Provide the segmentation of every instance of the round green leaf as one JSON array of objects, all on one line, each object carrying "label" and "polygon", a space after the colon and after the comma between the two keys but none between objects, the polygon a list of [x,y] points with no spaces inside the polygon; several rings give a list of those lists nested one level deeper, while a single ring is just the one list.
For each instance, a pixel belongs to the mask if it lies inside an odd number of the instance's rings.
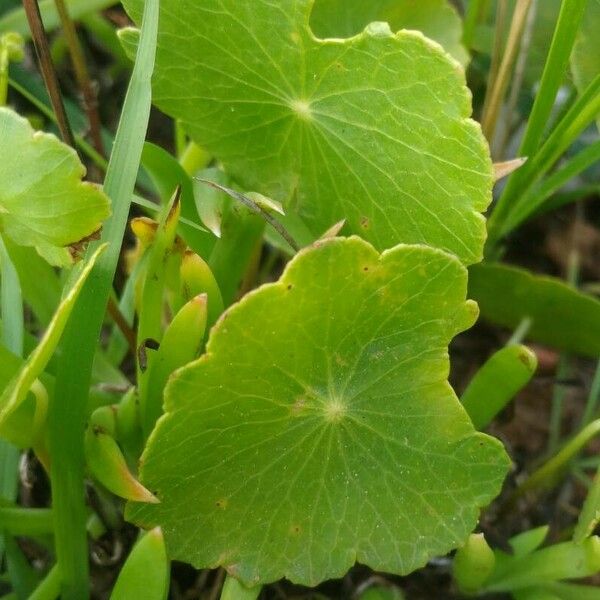
[{"label": "round green leaf", "polygon": [[226,312],[212,331],[205,356],[176,374],[166,393],[166,415],[159,422],[142,459],[141,480],[160,498],[160,505],[130,505],[129,518],[144,526],[161,525],[172,558],[190,562],[199,568],[222,566],[249,585],[285,578],[308,585],[341,575],[357,560],[378,570],[405,574],[425,564],[428,559],[461,544],[476,524],[479,509],[498,493],[509,463],[501,443],[475,430],[448,382],[448,343],[454,335],[473,324],[477,311],[475,303],[465,301],[467,273],[458,260],[442,251],[423,246],[398,246],[380,255],[367,242],[355,237],[330,239],[300,252],[289,264],[279,282],[261,287]]},{"label": "round green leaf", "polygon": [[462,21],[456,10],[448,0],[386,0],[315,0],[310,22],[315,35],[320,38],[339,37],[350,37],[359,33],[370,22],[383,21],[388,23],[393,31],[404,29],[417,30],[438,43],[464,66],[469,62],[469,54],[461,43],[462,33]]},{"label": "round green leaf", "polygon": [[7,108],[0,107],[0,221],[0,230],[19,245],[34,246],[43,257],[53,264],[63,265],[71,263],[68,247],[76,247],[89,236],[98,231],[110,212],[108,197],[95,185],[80,181],[86,172],[75,151],[62,143],[53,135],[35,131],[26,120]]},{"label": "round green leaf", "polygon": [[[471,100],[461,67],[438,46],[416,31],[393,32],[383,23],[370,24],[364,32],[350,39],[317,39],[308,26],[313,0],[206,0],[200,3],[187,0],[162,0],[159,40],[154,81],[154,100],[161,109],[180,120],[196,142],[216,156],[241,187],[261,193],[283,204],[287,212],[302,217],[315,237],[345,217],[348,229],[373,243],[380,250],[403,243],[423,243],[442,248],[470,263],[480,260],[486,227],[482,215],[491,198],[492,172],[488,149],[479,126],[470,119]],[[125,4],[139,23],[141,0],[126,0]]]}]

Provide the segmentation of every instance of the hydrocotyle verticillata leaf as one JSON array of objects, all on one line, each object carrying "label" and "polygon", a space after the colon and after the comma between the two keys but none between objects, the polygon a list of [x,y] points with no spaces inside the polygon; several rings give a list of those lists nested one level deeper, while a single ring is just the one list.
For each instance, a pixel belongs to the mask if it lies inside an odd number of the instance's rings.
[{"label": "hydrocotyle verticillata leaf", "polygon": [[[218,158],[241,188],[261,193],[283,204],[287,214],[300,215],[316,238],[343,218],[349,230],[360,235],[381,250],[403,243],[424,243],[450,251],[467,264],[480,260],[486,231],[482,213],[491,199],[492,171],[488,148],[478,125],[470,119],[471,103],[462,68],[437,45],[413,30],[394,33],[383,23],[370,24],[363,33],[349,39],[317,39],[308,26],[313,0],[203,0],[162,0],[153,99],[161,109],[180,120],[196,142]],[[128,0],[124,3],[138,24],[142,1]],[[125,35],[124,42],[131,47],[132,40]]]},{"label": "hydrocotyle verticillata leaf", "polygon": [[110,213],[109,200],[99,187],[93,184],[80,181],[86,172],[75,151],[58,140],[54,135],[35,131],[27,121],[9,109],[0,107],[0,220],[0,230],[19,245],[34,246],[43,257],[53,264],[63,266],[72,262],[68,247],[77,247],[87,238],[99,230],[103,221]]},{"label": "hydrocotyle verticillata leaf", "polygon": [[469,55],[461,42],[463,29],[461,19],[456,10],[448,0],[376,0],[315,0],[311,16],[310,24],[316,36],[320,38],[336,37],[341,38],[350,37],[359,33],[371,22],[382,21],[388,23],[393,31],[404,29],[421,31],[424,35],[437,42],[450,54],[464,66],[469,62]]},{"label": "hydrocotyle verticillata leaf", "polygon": [[282,578],[309,585],[341,575],[357,561],[378,570],[406,574],[463,542],[476,524],[478,513],[499,491],[510,462],[500,442],[476,431],[447,381],[449,366],[447,346],[453,336],[473,324],[477,314],[476,304],[465,301],[467,272],[456,258],[430,247],[401,245],[380,255],[365,240],[354,238],[326,240],[300,252],[288,265],[280,281],[255,290],[224,314],[211,333],[205,356],[176,374],[166,393],[166,412],[151,437],[142,460],[141,476],[145,486],[158,496],[162,504],[151,506],[130,505],[127,517],[145,527],[162,526],[172,558],[189,562],[200,568],[222,566],[249,586]]}]

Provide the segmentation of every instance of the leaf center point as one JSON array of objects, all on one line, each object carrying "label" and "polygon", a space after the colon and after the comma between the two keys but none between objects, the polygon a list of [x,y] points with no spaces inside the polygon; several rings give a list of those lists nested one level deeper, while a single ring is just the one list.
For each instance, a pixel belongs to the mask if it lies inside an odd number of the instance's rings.
[{"label": "leaf center point", "polygon": [[310,121],[313,119],[313,115],[311,107],[309,102],[304,100],[297,99],[290,102],[290,106],[298,118],[305,121]]},{"label": "leaf center point", "polygon": [[345,403],[340,399],[332,399],[326,403],[324,407],[325,419],[330,422],[333,423],[341,421],[345,415],[347,411],[347,407]]}]

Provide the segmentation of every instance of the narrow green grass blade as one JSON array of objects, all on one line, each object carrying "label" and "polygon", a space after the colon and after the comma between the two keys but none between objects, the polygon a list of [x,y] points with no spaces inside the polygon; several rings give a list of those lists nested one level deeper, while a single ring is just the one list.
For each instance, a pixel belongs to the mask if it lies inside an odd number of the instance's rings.
[{"label": "narrow green grass blade", "polygon": [[[539,214],[547,210],[547,200],[557,191],[569,181],[590,167],[600,161],[600,140],[588,146],[571,158],[558,170],[544,180],[540,185],[524,195],[521,201],[506,221],[503,228],[506,233],[513,230],[532,216]],[[574,196],[573,201],[577,200],[578,196]]]},{"label": "narrow green grass blade", "polygon": [[[518,156],[534,157],[540,145],[555,102],[557,93],[565,75],[574,41],[585,9],[587,0],[563,0],[554,34],[532,111],[519,149]],[[492,247],[499,237],[491,234],[499,229],[498,225],[511,209],[513,204],[523,185],[529,181],[530,171],[520,169],[512,175],[494,210],[488,226],[491,233],[488,247]]]},{"label": "narrow green grass blade", "polygon": [[[489,224],[491,243],[499,236],[503,236],[507,234],[520,222],[532,212],[527,195],[536,182],[554,166],[561,156],[576,140],[588,125],[593,122],[600,112],[600,73],[589,85],[576,101],[567,111],[538,151],[522,168],[521,176],[524,182],[519,191],[519,195],[510,204],[509,208],[504,211],[505,217],[499,224],[497,218],[492,217]],[[583,160],[588,160],[586,155]]]},{"label": "narrow green grass blade", "polygon": [[[18,32],[28,40],[31,36],[26,16],[22,6],[12,10],[0,19],[0,33],[11,31]],[[117,3],[117,0],[67,0],[66,2],[71,18],[76,20],[88,13],[104,9]],[[41,13],[46,30],[50,31],[57,28],[60,24],[60,20],[56,10],[54,0],[41,0],[39,3]]]},{"label": "narrow green grass blade", "polygon": [[1,236],[0,237],[0,268],[1,290],[1,316],[3,325],[2,330],[2,342],[9,350],[18,355],[22,355],[23,349],[24,328],[23,323],[23,306],[20,282],[18,274],[8,253],[7,249]]},{"label": "narrow green grass blade", "polygon": [[[2,342],[4,346],[16,355],[21,356],[23,352],[24,326],[23,317],[23,304],[19,276],[9,255],[3,239],[0,234],[0,310],[2,322]],[[12,501],[16,498],[18,487],[18,472],[19,452],[18,448],[4,440],[0,439],[0,497]],[[2,533],[3,528],[0,523],[0,561],[1,561],[5,545]]]},{"label": "narrow green grass blade", "polygon": [[553,108],[557,93],[566,73],[572,48],[574,44],[576,35],[587,4],[587,0],[563,0],[557,23],[535,101],[520,148],[518,156],[530,156],[537,150],[543,137],[545,128]]},{"label": "narrow green grass blade", "polygon": [[112,201],[113,214],[104,227],[101,242],[109,242],[109,248],[97,264],[77,304],[64,337],[62,352],[57,375],[55,400],[49,413],[49,444],[52,460],[51,477],[55,523],[56,552],[62,581],[62,600],[80,600],[88,597],[88,557],[85,523],[86,519],[84,500],[84,427],[87,414],[87,403],[93,360],[118,260],[141,156],[151,105],[151,80],[155,56],[159,6],[158,0],[148,0],[145,4],[141,39],[136,60],[109,163],[104,189]]}]

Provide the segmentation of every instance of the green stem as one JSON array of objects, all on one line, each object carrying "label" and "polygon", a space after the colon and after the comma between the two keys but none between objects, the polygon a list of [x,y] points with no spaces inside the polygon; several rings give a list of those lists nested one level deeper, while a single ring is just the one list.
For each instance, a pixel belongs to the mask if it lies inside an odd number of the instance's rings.
[{"label": "green stem", "polygon": [[529,317],[525,317],[519,324],[505,345],[507,346],[520,344],[524,339],[531,327],[532,323],[532,319]]},{"label": "green stem", "polygon": [[44,579],[30,596],[28,600],[55,600],[60,596],[61,582],[61,574],[58,565],[55,565]]},{"label": "green stem", "polygon": [[9,76],[8,70],[9,64],[9,53],[8,49],[4,45],[0,43],[0,106],[6,106],[7,101],[7,97]]},{"label": "green stem", "polygon": [[[558,382],[555,386],[553,393],[549,432],[548,449],[550,453],[554,452],[558,446],[560,439],[564,400],[566,392],[561,380],[567,379],[570,371],[570,358],[567,354],[563,354],[560,359],[556,375]],[[579,277],[580,259],[578,250],[575,245],[570,251],[567,278],[570,285],[576,288]]]},{"label": "green stem", "polygon": [[47,535],[53,533],[53,518],[51,509],[20,508],[6,507],[0,507],[0,529],[3,529],[16,536],[32,536]]},{"label": "green stem", "polygon": [[591,422],[598,410],[598,406],[600,402],[600,359],[597,364],[584,411],[581,421],[581,425],[584,426]]},{"label": "green stem", "polygon": [[57,372],[54,401],[51,405],[48,417],[50,454],[52,459],[51,472],[55,528],[56,552],[61,575],[63,600],[80,600],[88,597],[88,574],[86,528],[86,512],[84,502],[84,435],[92,364],[117,265],[142,151],[151,105],[151,82],[156,44],[159,4],[158,0],[148,0],[144,5],[144,16],[138,52],[109,163],[104,189],[112,201],[113,214],[103,228],[101,243],[109,241],[109,246],[95,266],[80,296],[63,337],[62,351]]},{"label": "green stem", "polygon": [[600,419],[592,422],[585,427],[554,456],[533,473],[515,492],[516,496],[519,496],[526,492],[543,487],[549,487],[556,479],[573,458],[577,455],[592,438],[600,432]]}]

